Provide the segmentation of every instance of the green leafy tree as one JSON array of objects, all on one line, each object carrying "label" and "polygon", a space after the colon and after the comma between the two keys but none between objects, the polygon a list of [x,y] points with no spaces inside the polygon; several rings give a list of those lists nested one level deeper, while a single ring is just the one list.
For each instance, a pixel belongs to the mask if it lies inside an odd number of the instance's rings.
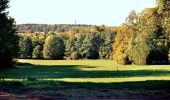
[{"label": "green leafy tree", "polygon": [[169,38],[168,37],[170,32],[168,30],[168,14],[169,9],[168,5],[170,5],[169,1],[167,0],[157,0],[158,6],[154,8],[147,8],[145,9],[135,17],[133,16],[136,16],[134,12],[131,12],[125,24],[128,28],[123,30],[124,31],[118,31],[113,48],[114,50],[114,54],[115,60],[119,63],[123,64],[130,63],[142,65],[149,64],[166,63],[168,58],[168,42],[167,42]]},{"label": "green leafy tree", "polygon": [[130,47],[129,45],[129,49],[130,49],[127,54],[128,54],[129,57],[128,58],[129,61],[134,64],[141,65],[146,65],[147,63],[147,59],[150,52],[150,47],[147,42],[147,37],[144,36],[144,35],[141,35],[137,36],[132,42]]},{"label": "green leafy tree", "polygon": [[[135,39],[131,39],[134,41],[131,41],[131,45],[133,45],[133,47],[131,49],[133,52],[130,54],[132,58],[133,63],[138,64],[157,64],[164,63],[168,62],[168,52],[167,39],[166,40],[167,34],[165,31],[166,27],[164,30],[162,23],[162,19],[164,10],[166,10],[166,6],[162,13],[161,15],[158,8],[148,8],[142,11],[142,13],[140,13],[137,25],[135,26],[136,32],[135,30],[133,35],[132,33],[132,37]],[[139,53],[141,56],[141,57],[138,55]]]},{"label": "green leafy tree", "polygon": [[40,43],[39,36],[33,36],[31,37],[32,43],[32,47],[34,48],[39,45],[40,45]]},{"label": "green leafy tree", "polygon": [[42,51],[43,49],[41,45],[37,45],[34,49],[32,54],[32,58],[37,59],[42,59],[43,57]]},{"label": "green leafy tree", "polygon": [[151,49],[150,42],[148,42],[149,36],[149,35],[153,34],[155,27],[159,22],[155,21],[157,20],[156,14],[157,16],[157,11],[156,13],[155,9],[150,8],[148,9],[144,9],[138,16],[137,23],[134,23],[136,24],[132,26],[132,28],[130,40],[127,51],[125,52],[128,56],[128,58],[129,62],[135,64],[139,65],[143,65],[147,64],[147,59],[151,51]]},{"label": "green leafy tree", "polygon": [[82,49],[83,51],[81,53],[83,57],[83,58],[92,59],[98,59],[99,58],[99,54],[100,40],[100,36],[96,33],[88,33],[86,37],[83,41]]},{"label": "green leafy tree", "polygon": [[0,0],[0,45],[1,43],[0,48],[0,66],[1,66],[0,68],[3,68],[12,66],[12,62],[13,58],[15,58],[17,56],[18,52],[18,36],[17,36],[14,23],[15,23],[14,19],[8,16],[8,12],[5,11],[5,9],[9,7],[8,6],[9,1],[7,0]]},{"label": "green leafy tree", "polygon": [[101,38],[101,42],[100,40],[101,44],[100,42],[101,46],[100,44],[99,54],[101,59],[112,59],[112,55],[113,49],[112,47],[114,40],[115,33],[110,31],[105,31],[107,32],[101,32],[100,36]]},{"label": "green leafy tree", "polygon": [[76,45],[75,47],[76,39],[75,37],[74,37],[69,37],[69,38],[66,42],[66,48],[65,46],[66,52],[66,57],[70,57],[72,53],[76,51]]},{"label": "green leafy tree", "polygon": [[80,54],[81,54],[82,59],[83,57],[83,50],[84,52],[83,42],[86,37],[86,33],[79,33],[76,38],[75,46],[75,50]]},{"label": "green leafy tree", "polygon": [[150,64],[162,64],[168,62],[168,50],[169,50],[167,45],[166,43],[165,34],[166,34],[164,30],[161,26],[157,26],[154,31],[153,34],[151,34],[149,39],[148,39],[151,49],[150,53],[147,59],[147,63]]},{"label": "green leafy tree", "polygon": [[[170,50],[170,27],[169,29],[170,25],[170,1],[168,0],[158,0],[160,4],[161,3],[163,5],[163,9],[160,14],[161,16],[162,28],[164,29],[165,33],[165,45],[166,43],[169,49],[169,52]],[[170,60],[170,56],[169,56],[169,62]],[[158,7],[159,9],[159,4]],[[170,51],[169,53],[169,54],[170,55]]]},{"label": "green leafy tree", "polygon": [[26,36],[22,36],[20,39],[19,43],[20,51],[19,52],[20,58],[25,59],[32,58],[32,50],[33,52],[32,42],[30,38],[31,37]]},{"label": "green leafy tree", "polygon": [[45,59],[63,59],[64,55],[65,49],[64,41],[59,37],[55,35],[50,35],[52,36],[49,36],[46,38],[44,47],[43,51],[43,55]]}]

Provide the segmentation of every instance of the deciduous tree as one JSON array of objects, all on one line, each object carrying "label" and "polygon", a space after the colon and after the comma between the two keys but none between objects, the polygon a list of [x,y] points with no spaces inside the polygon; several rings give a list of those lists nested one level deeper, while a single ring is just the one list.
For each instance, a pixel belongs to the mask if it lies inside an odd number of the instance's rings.
[{"label": "deciduous tree", "polygon": [[43,51],[43,55],[45,59],[63,59],[64,55],[65,49],[64,41],[59,37],[55,35],[50,35],[52,36],[49,36],[46,38],[44,47]]}]

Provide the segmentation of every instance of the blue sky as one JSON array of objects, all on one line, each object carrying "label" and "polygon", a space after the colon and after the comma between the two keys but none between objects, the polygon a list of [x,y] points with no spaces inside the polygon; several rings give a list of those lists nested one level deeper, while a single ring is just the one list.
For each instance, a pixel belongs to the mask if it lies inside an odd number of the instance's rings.
[{"label": "blue sky", "polygon": [[8,14],[14,18],[15,18],[17,24],[33,23],[46,24],[74,24],[76,18],[77,24],[83,24],[102,25],[113,26],[122,24],[129,13],[133,9],[139,12],[140,11],[145,8],[151,7],[155,7],[155,1],[157,0],[11,0],[10,3],[10,8],[7,10],[11,13]]}]

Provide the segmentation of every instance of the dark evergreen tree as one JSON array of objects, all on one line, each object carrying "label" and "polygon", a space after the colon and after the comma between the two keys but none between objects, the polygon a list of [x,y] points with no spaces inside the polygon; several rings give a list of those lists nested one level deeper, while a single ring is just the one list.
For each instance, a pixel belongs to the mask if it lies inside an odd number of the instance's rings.
[{"label": "dark evergreen tree", "polygon": [[20,58],[25,59],[33,58],[32,57],[33,47],[32,46],[32,42],[30,38],[31,37],[25,36],[23,38],[22,36],[19,42],[20,52],[19,50]]},{"label": "dark evergreen tree", "polygon": [[14,23],[15,23],[14,19],[8,16],[8,12],[5,11],[6,7],[7,9],[8,7],[9,0],[0,0],[0,68],[4,68],[12,66],[12,60],[16,57],[18,53],[17,54],[18,50],[18,36],[17,36],[15,27]]},{"label": "dark evergreen tree", "polygon": [[86,37],[83,42],[82,49],[83,51],[81,53],[84,58],[91,59],[98,59],[99,57],[99,53],[100,43],[100,39],[99,34],[95,33],[88,33]]},{"label": "dark evergreen tree", "polygon": [[66,50],[66,54],[65,52],[66,57],[71,57],[71,54],[76,51],[75,42],[76,44],[76,38],[74,37],[68,37],[70,38],[66,41],[66,47],[65,45],[66,49],[65,47]]}]

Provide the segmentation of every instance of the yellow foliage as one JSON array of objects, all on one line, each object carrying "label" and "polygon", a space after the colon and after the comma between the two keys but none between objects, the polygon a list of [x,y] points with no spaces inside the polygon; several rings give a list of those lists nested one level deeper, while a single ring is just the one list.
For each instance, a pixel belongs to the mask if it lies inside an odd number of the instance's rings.
[{"label": "yellow foliage", "polygon": [[127,56],[125,53],[127,51],[130,39],[131,29],[131,27],[129,26],[124,25],[117,28],[117,35],[115,39],[115,43],[113,45],[113,52],[114,56],[113,54],[113,59],[115,59],[117,63],[122,64],[126,64],[126,60]]}]

